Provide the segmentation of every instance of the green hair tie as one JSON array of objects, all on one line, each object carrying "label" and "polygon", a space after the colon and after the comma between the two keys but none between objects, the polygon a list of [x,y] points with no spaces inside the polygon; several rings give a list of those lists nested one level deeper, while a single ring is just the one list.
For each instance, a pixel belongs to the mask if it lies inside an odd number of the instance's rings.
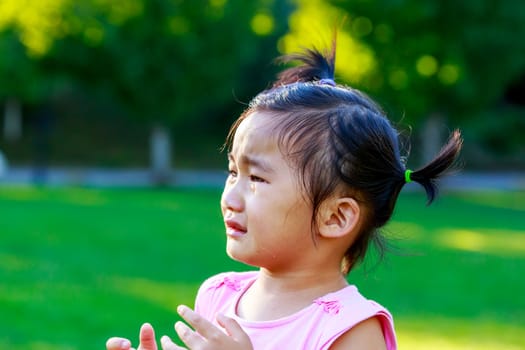
[{"label": "green hair tie", "polygon": [[408,183],[412,182],[411,176],[412,172],[412,170],[407,169],[405,172],[405,182]]}]

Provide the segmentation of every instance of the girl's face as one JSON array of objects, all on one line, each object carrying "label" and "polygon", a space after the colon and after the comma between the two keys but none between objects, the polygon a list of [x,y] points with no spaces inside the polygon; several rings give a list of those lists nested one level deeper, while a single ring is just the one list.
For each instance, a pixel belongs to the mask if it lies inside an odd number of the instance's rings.
[{"label": "girl's face", "polygon": [[274,271],[287,271],[307,266],[315,247],[311,235],[311,206],[304,200],[294,169],[290,167],[278,148],[274,127],[276,121],[269,113],[253,112],[239,125],[233,140],[232,150],[229,156],[229,174],[221,199],[221,207],[226,227],[227,243],[227,253],[232,258],[250,265],[262,267]]}]

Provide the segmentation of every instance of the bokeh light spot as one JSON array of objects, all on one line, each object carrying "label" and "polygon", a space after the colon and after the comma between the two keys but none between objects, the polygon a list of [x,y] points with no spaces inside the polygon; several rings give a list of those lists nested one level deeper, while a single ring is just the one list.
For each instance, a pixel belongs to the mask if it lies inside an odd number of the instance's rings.
[{"label": "bokeh light spot", "polygon": [[84,37],[87,44],[94,46],[98,45],[103,39],[104,35],[104,32],[100,26],[95,25],[91,25],[86,28],[84,32]]},{"label": "bokeh light spot", "polygon": [[358,37],[366,36],[367,35],[371,33],[373,29],[373,25],[371,20],[369,18],[365,17],[357,17],[352,23],[352,29],[354,34]]},{"label": "bokeh light spot", "polygon": [[381,42],[382,43],[387,43],[391,41],[393,36],[393,32],[392,27],[386,24],[379,24],[375,27],[374,31],[374,35],[377,41]]},{"label": "bokeh light spot", "polygon": [[430,55],[423,55],[417,60],[416,64],[416,68],[418,72],[420,75],[428,77],[433,75],[437,72],[438,68],[438,63],[435,57],[434,57]]},{"label": "bokeh light spot", "polygon": [[171,33],[177,35],[181,35],[186,33],[190,31],[189,30],[190,26],[188,22],[185,18],[180,16],[175,16],[177,17],[172,17],[169,21],[168,25]]},{"label": "bokeh light spot", "polygon": [[209,2],[211,6],[217,8],[221,8],[225,5],[227,0],[210,0]]},{"label": "bokeh light spot", "polygon": [[392,71],[389,76],[389,83],[393,89],[397,90],[401,90],[407,87],[408,85],[408,76],[406,72],[404,70],[400,69],[395,69],[397,70]]},{"label": "bokeh light spot", "polygon": [[252,30],[255,34],[263,36],[272,33],[274,26],[274,19],[269,14],[265,13],[258,13],[252,18],[251,22],[251,26]]},{"label": "bokeh light spot", "polygon": [[438,77],[441,82],[446,85],[451,85],[455,83],[456,83],[459,78],[459,67],[455,65],[449,64],[447,64],[442,66],[440,70],[439,69]]}]

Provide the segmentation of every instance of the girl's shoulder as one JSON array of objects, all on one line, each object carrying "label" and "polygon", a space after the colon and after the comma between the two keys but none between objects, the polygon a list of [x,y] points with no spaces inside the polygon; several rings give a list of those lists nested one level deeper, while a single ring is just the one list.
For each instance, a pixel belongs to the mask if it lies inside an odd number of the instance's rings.
[{"label": "girl's shoulder", "polygon": [[392,316],[388,310],[377,302],[365,298],[358,290],[355,286],[351,285],[336,292],[327,294],[315,300],[314,302],[325,316],[321,316],[323,325],[323,332],[325,336],[328,336],[326,345],[333,343],[338,337],[360,323],[374,317],[379,320],[388,349],[396,349],[396,339],[393,320]]},{"label": "girl's shoulder", "polygon": [[340,314],[350,313],[355,316],[364,315],[381,311],[384,311],[388,313],[383,306],[372,300],[365,298],[359,291],[357,287],[353,285],[349,285],[349,286],[334,292],[326,294],[318,299],[314,300],[314,303],[323,307],[324,311],[333,314]]},{"label": "girl's shoulder", "polygon": [[243,292],[257,277],[258,271],[251,271],[249,272],[226,272],[215,275],[209,278],[203,282],[198,291],[195,303],[196,310],[201,314],[207,312],[202,309],[205,309],[220,311],[216,308],[222,308],[226,309],[230,306],[234,305]]},{"label": "girl's shoulder", "polygon": [[254,282],[257,277],[258,271],[250,271],[248,272],[224,272],[210,277],[202,283],[197,294],[196,303],[202,303],[204,300],[207,303],[225,303],[237,298],[241,295],[245,289]]}]

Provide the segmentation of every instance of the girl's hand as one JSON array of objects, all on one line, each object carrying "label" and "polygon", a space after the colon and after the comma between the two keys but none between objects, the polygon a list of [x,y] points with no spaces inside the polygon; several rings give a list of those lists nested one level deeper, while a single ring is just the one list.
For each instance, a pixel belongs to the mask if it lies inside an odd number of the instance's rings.
[{"label": "girl's hand", "polygon": [[[158,350],[157,345],[155,341],[155,335],[154,330],[150,324],[146,323],[141,326],[140,332],[140,337],[139,335],[140,342],[138,350]],[[131,343],[128,339],[116,337],[111,337],[106,343],[106,350],[134,350],[134,348],[131,348]]]},{"label": "girl's hand", "polygon": [[[179,337],[190,350],[249,350],[253,349],[251,342],[248,336],[234,319],[225,316],[221,314],[217,315],[217,320],[219,324],[226,332],[217,327],[189,308],[181,305],[177,310],[181,317],[189,323],[195,330],[192,329],[182,322],[175,323],[175,329]],[[185,348],[180,347],[173,343],[169,337],[165,336],[161,338],[162,350],[180,350]]]}]

